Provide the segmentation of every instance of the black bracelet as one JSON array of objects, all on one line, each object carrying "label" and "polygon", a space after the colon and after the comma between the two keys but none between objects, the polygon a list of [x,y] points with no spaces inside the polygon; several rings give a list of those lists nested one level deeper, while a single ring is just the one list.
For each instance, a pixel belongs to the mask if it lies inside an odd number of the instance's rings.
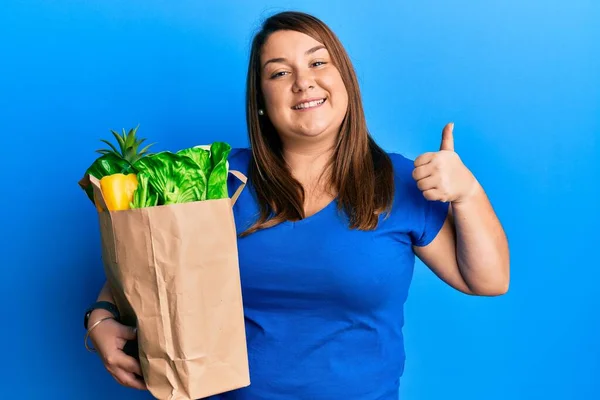
[{"label": "black bracelet", "polygon": [[91,305],[86,311],[84,317],[84,327],[87,331],[88,327],[89,318],[93,310],[98,309],[103,309],[110,312],[117,321],[121,320],[120,319],[120,314],[118,308],[113,303],[106,301],[100,301]]}]

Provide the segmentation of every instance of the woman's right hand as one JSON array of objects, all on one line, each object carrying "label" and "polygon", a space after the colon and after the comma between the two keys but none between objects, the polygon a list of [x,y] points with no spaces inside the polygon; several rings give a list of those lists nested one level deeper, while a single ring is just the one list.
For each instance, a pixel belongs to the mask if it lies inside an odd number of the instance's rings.
[{"label": "woman's right hand", "polygon": [[[123,350],[127,341],[136,339],[136,329],[122,324],[111,318],[102,322],[93,329],[89,336],[90,340],[97,351],[105,367],[109,372],[120,384],[124,386],[141,390],[148,390],[143,380],[139,361],[125,353]],[[90,315],[89,326],[107,315],[94,315]],[[93,310],[99,313],[104,310]]]}]

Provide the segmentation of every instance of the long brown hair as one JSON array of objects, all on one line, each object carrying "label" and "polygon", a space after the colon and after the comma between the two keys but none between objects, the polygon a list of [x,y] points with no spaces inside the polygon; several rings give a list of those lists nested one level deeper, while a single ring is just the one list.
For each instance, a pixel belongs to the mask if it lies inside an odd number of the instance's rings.
[{"label": "long brown hair", "polygon": [[347,112],[340,129],[332,158],[328,166],[331,172],[331,186],[337,194],[338,209],[344,209],[349,218],[351,229],[371,230],[376,228],[380,214],[390,211],[394,192],[393,169],[389,157],[373,140],[367,129],[358,82],[353,66],[342,44],[333,32],[321,21],[315,17],[301,12],[282,12],[266,19],[260,31],[255,35],[252,44],[247,75],[246,108],[246,119],[253,161],[249,165],[249,176],[259,204],[260,212],[258,219],[242,236],[248,235],[260,229],[269,228],[287,220],[294,221],[304,218],[304,191],[302,186],[291,174],[283,158],[281,141],[277,132],[267,116],[261,117],[258,113],[264,106],[264,99],[261,87],[260,57],[263,46],[271,34],[280,30],[292,30],[306,34],[323,44],[331,55],[333,64],[338,68],[349,96]]}]

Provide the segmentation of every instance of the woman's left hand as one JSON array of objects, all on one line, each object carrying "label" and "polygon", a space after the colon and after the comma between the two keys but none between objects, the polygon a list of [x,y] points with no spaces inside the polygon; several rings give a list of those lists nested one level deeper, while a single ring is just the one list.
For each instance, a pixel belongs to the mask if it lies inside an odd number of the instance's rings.
[{"label": "woman's left hand", "polygon": [[466,200],[475,193],[479,185],[476,179],[469,169],[464,165],[458,154],[454,151],[453,130],[454,123],[449,123],[444,128],[442,134],[442,140],[439,152],[431,152],[425,153],[416,158],[414,162],[415,167],[412,175],[416,182],[418,187],[422,192],[424,197],[429,200],[447,202],[462,202]]}]

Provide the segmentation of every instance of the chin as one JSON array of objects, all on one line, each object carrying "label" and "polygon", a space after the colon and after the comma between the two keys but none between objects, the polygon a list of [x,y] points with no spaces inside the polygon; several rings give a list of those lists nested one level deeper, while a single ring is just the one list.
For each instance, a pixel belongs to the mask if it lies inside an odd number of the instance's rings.
[{"label": "chin", "polygon": [[310,137],[317,137],[325,135],[330,131],[330,124],[323,123],[319,124],[314,124],[310,126],[301,126],[296,130],[296,134],[303,136]]},{"label": "chin", "polygon": [[[278,124],[280,129],[278,129],[281,135],[291,141],[309,143],[321,142],[325,140],[331,140],[331,138],[337,136],[337,130],[332,128],[336,124],[335,120],[321,120],[290,121],[286,123]],[[287,124],[287,129],[283,127]]]},{"label": "chin", "polygon": [[325,129],[311,129],[309,130],[304,130],[296,132],[296,136],[302,137],[305,138],[310,139],[314,138],[315,139],[324,137],[329,136],[327,130]]},{"label": "chin", "polygon": [[304,137],[311,138],[316,138],[324,136],[328,133],[327,132],[323,130],[310,130],[312,131],[308,131],[300,132],[299,135]]}]

